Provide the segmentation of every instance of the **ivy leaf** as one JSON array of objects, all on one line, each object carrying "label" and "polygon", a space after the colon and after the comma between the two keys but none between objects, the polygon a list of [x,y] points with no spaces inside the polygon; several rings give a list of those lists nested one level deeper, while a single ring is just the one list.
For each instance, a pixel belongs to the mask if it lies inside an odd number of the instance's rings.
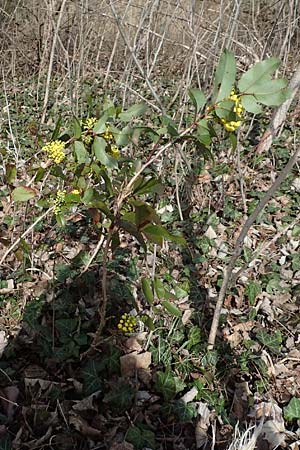
[{"label": "ivy leaf", "polygon": [[174,411],[177,415],[180,422],[188,422],[190,421],[197,416],[197,412],[195,403],[193,402],[188,404],[181,400],[180,400],[175,403],[174,407]]},{"label": "ivy leaf", "polygon": [[27,201],[35,197],[36,195],[36,191],[32,188],[25,186],[21,186],[16,188],[12,191],[12,197],[14,201],[18,202]]},{"label": "ivy leaf", "polygon": [[223,53],[220,58],[218,66],[216,70],[214,82],[214,91],[212,99],[212,103],[217,103],[230,95],[230,92],[233,86],[235,81],[236,71],[236,65],[235,58],[233,53],[225,49]]},{"label": "ivy leaf", "polygon": [[84,395],[88,396],[89,395],[93,394],[93,393],[102,389],[102,382],[100,377],[99,374],[101,370],[102,366],[101,362],[93,360],[89,360],[82,370]]},{"label": "ivy leaf", "polygon": [[132,444],[136,450],[141,450],[145,448],[155,449],[156,446],[155,441],[155,434],[150,430],[146,427],[142,425],[138,425],[140,426],[131,426],[128,430],[126,436],[126,441]]},{"label": "ivy leaf", "polygon": [[93,143],[92,148],[96,158],[99,161],[106,167],[111,168],[116,168],[118,167],[118,163],[116,159],[111,157],[106,153],[105,149],[107,144],[104,138],[97,136],[96,136]]},{"label": "ivy leaf", "polygon": [[255,282],[250,280],[245,287],[245,294],[248,298],[250,305],[254,305],[255,304],[255,300],[257,296],[257,295],[261,293],[261,287],[259,283]]},{"label": "ivy leaf", "polygon": [[120,413],[125,411],[131,407],[133,399],[134,399],[135,391],[133,387],[128,384],[125,384],[123,380],[120,379],[113,387],[110,392],[105,395],[103,401],[108,404],[111,409]]},{"label": "ivy leaf", "polygon": [[202,91],[198,89],[192,88],[194,89],[189,89],[188,93],[191,100],[196,110],[197,115],[198,114],[206,102],[206,98]]},{"label": "ivy leaf", "polygon": [[143,115],[148,109],[148,106],[144,103],[139,103],[131,106],[128,110],[123,112],[119,114],[119,119],[123,121],[124,122],[128,122],[134,118],[135,117]]},{"label": "ivy leaf", "polygon": [[293,397],[287,406],[283,408],[284,413],[284,417],[287,421],[291,421],[295,419],[300,419],[300,399],[295,397]]},{"label": "ivy leaf", "polygon": [[72,335],[72,334],[76,329],[78,325],[78,320],[76,319],[66,318],[68,319],[57,319],[55,322],[55,327],[58,331],[60,335],[60,337],[66,337]]},{"label": "ivy leaf", "polygon": [[155,385],[158,392],[162,393],[165,401],[169,401],[175,398],[176,394],[180,392],[185,389],[186,385],[179,377],[175,377],[170,371],[164,372],[159,371],[156,375],[157,375],[157,379]]},{"label": "ivy leaf", "polygon": [[271,334],[268,334],[266,331],[262,330],[258,330],[256,334],[259,341],[271,351],[275,354],[279,353],[281,349],[282,339],[282,335],[280,331],[278,331],[278,330]]},{"label": "ivy leaf", "polygon": [[87,162],[88,158],[88,153],[84,145],[81,141],[75,141],[74,144],[74,150],[78,164],[83,164]]}]

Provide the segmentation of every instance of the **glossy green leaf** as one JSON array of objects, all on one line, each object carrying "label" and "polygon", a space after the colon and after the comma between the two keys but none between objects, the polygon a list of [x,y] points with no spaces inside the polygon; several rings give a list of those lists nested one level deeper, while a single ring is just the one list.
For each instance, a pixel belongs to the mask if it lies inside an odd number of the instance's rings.
[{"label": "glossy green leaf", "polygon": [[76,139],[77,140],[81,137],[82,129],[81,130],[81,125],[79,121],[76,117],[74,117],[71,123],[71,125],[72,137]]},{"label": "glossy green leaf", "polygon": [[142,235],[137,228],[136,225],[130,222],[124,220],[120,220],[119,222],[119,226],[130,234],[134,237],[135,237],[142,247],[146,254],[147,250],[147,247],[144,239]]},{"label": "glossy green leaf", "polygon": [[139,103],[131,106],[128,110],[123,112],[119,114],[119,119],[123,121],[124,122],[128,122],[134,118],[142,115],[148,110],[148,106],[144,103]]},{"label": "glossy green leaf", "polygon": [[235,105],[235,102],[230,100],[225,100],[221,102],[220,102],[216,108],[215,109],[216,114],[219,118],[223,118],[228,121],[229,120],[234,120],[235,118],[235,114],[233,113],[233,109]]},{"label": "glossy green leaf", "polygon": [[12,197],[15,202],[18,202],[27,201],[35,197],[36,196],[36,192],[33,188],[25,186],[21,186],[16,188],[12,191]]},{"label": "glossy green leaf", "polygon": [[130,126],[128,125],[126,125],[122,130],[118,130],[118,132],[114,133],[112,130],[115,140],[117,146],[127,146],[130,141],[131,136],[132,134],[132,130]]},{"label": "glossy green leaf", "polygon": [[[58,139],[61,126],[62,122],[62,118],[61,115],[60,115],[56,123],[56,125],[51,137],[51,141],[54,141]],[[77,137],[76,138],[77,140]]]},{"label": "glossy green leaf", "polygon": [[261,113],[262,109],[261,104],[260,106],[256,99],[253,95],[244,95],[241,97],[241,101],[242,105],[246,111],[254,114],[258,114]]},{"label": "glossy green leaf", "polygon": [[14,181],[16,177],[17,173],[17,169],[15,165],[13,164],[6,164],[5,168],[6,174],[6,180],[8,184],[13,184]]},{"label": "glossy green leaf", "polygon": [[162,305],[168,313],[169,313],[173,316],[177,317],[181,317],[182,315],[181,311],[172,303],[166,300],[164,300],[163,302],[162,300]]},{"label": "glossy green leaf", "polygon": [[74,144],[74,150],[78,164],[83,164],[87,162],[88,160],[88,153],[84,145],[81,141],[75,141]]},{"label": "glossy green leaf", "polygon": [[186,243],[185,239],[183,237],[172,234],[165,228],[161,225],[147,224],[141,230],[151,242],[153,242],[159,245],[163,245],[163,239],[174,242],[180,245],[185,245]]},{"label": "glossy green leaf", "polygon": [[154,301],[154,296],[152,286],[152,282],[150,279],[143,277],[141,282],[142,286],[142,290],[145,297],[147,301],[150,305],[152,305]]},{"label": "glossy green leaf", "polygon": [[208,125],[208,121],[205,119],[203,119],[199,121],[197,128],[197,138],[199,142],[205,146],[209,146],[211,143],[211,134]]},{"label": "glossy green leaf", "polygon": [[93,128],[93,132],[97,134],[100,134],[105,132],[106,131],[108,118],[111,117],[110,111],[108,110],[103,113],[103,114],[100,118],[95,124]]},{"label": "glossy green leaf", "polygon": [[118,163],[116,159],[111,157],[106,153],[105,149],[107,145],[106,141],[102,137],[96,136],[93,143],[92,148],[96,158],[99,161],[106,167],[111,168],[116,168],[118,167]]},{"label": "glossy green leaf", "polygon": [[166,297],[166,291],[164,285],[161,281],[156,275],[154,278],[154,287],[156,295],[159,300],[165,299]]},{"label": "glossy green leaf", "polygon": [[159,218],[157,215],[155,210],[149,205],[143,202],[139,201],[138,202],[134,202],[135,210],[135,221],[136,225],[139,229],[143,227],[150,222],[151,223],[153,222],[158,223],[160,222]]},{"label": "glossy green leaf", "polygon": [[191,100],[196,110],[197,115],[206,103],[206,98],[202,91],[198,89],[194,88],[190,89],[189,89],[188,93]]},{"label": "glossy green leaf", "polygon": [[153,178],[146,179],[142,176],[140,176],[136,181],[133,188],[133,194],[136,194],[141,195],[147,193],[158,193],[158,192],[162,191],[163,187],[162,185],[157,179]]},{"label": "glossy green leaf", "polygon": [[214,90],[212,100],[213,103],[216,103],[224,99],[229,96],[235,81],[236,71],[236,65],[235,58],[233,53],[225,49],[221,56],[215,75],[214,84]]},{"label": "glossy green leaf", "polygon": [[242,75],[238,83],[238,88],[241,93],[251,93],[251,94],[255,93],[255,86],[258,86],[267,81],[271,81],[271,76],[280,65],[280,60],[273,57],[266,60],[257,63],[252,67],[248,71]]}]

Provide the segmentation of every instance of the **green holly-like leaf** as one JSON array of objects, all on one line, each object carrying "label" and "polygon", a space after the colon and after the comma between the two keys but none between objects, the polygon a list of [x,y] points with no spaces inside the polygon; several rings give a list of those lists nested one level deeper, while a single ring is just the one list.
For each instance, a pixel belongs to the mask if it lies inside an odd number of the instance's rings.
[{"label": "green holly-like leaf", "polygon": [[288,421],[292,421],[295,419],[300,419],[300,399],[295,397],[293,397],[287,406],[283,408],[284,414],[284,418]]},{"label": "green holly-like leaf", "polygon": [[132,105],[127,111],[125,111],[120,113],[118,118],[124,122],[128,122],[134,118],[142,115],[148,110],[148,106],[144,103],[140,103]]},{"label": "green holly-like leaf", "polygon": [[228,50],[224,50],[223,54],[221,55],[219,63],[215,74],[214,85],[214,91],[212,99],[212,103],[216,103],[228,97],[233,86],[235,81],[236,71],[236,64],[234,54]]},{"label": "green holly-like leaf", "polygon": [[18,202],[27,201],[35,197],[36,195],[36,191],[32,188],[25,186],[21,186],[16,188],[12,191],[12,197],[15,202]]},{"label": "green holly-like leaf", "polygon": [[6,180],[8,184],[13,184],[14,181],[16,177],[17,173],[17,169],[15,165],[13,164],[6,164],[5,168],[6,172]]},{"label": "green holly-like leaf", "polygon": [[147,238],[152,242],[157,244],[161,246],[163,245],[163,240],[172,241],[180,245],[185,245],[186,241],[183,237],[171,234],[168,230],[161,225],[147,224],[141,229],[142,233],[146,235]]},{"label": "green holly-like leaf", "polygon": [[205,119],[203,119],[199,121],[197,128],[197,134],[196,134],[198,141],[202,144],[207,147],[211,144],[211,134],[210,129],[208,125],[208,121]]},{"label": "green holly-like leaf", "polygon": [[194,88],[195,89],[189,89],[188,93],[191,100],[196,110],[197,115],[198,114],[206,102],[206,98],[202,91]]},{"label": "green holly-like leaf", "polygon": [[83,164],[87,162],[88,160],[88,153],[84,145],[81,141],[75,141],[74,144],[74,150],[78,164]]},{"label": "green holly-like leaf", "polygon": [[257,63],[252,67],[248,71],[242,75],[238,83],[238,87],[240,92],[244,94],[244,93],[248,93],[253,94],[255,90],[256,86],[258,86],[268,81],[271,81],[271,76],[280,65],[280,60],[272,57],[266,60]]},{"label": "green holly-like leaf", "polygon": [[246,111],[254,114],[258,114],[261,113],[262,109],[262,107],[261,106],[253,95],[250,95],[246,94],[248,95],[243,95],[241,98],[241,102],[243,107]]},{"label": "green holly-like leaf", "polygon": [[165,400],[165,401],[169,401],[175,398],[178,393],[185,389],[186,385],[180,378],[173,375],[170,371],[164,372],[159,371],[156,375],[157,375],[156,385],[156,390],[162,394]]},{"label": "green holly-like leaf", "polygon": [[177,317],[181,317],[182,316],[182,312],[172,303],[166,300],[164,300],[163,302],[162,300],[162,305],[167,312],[173,316]]},{"label": "green holly-like leaf", "polygon": [[152,287],[152,283],[150,279],[143,277],[141,281],[142,286],[142,290],[145,297],[147,301],[150,305],[152,305],[154,301],[154,296]]},{"label": "green holly-like leaf", "polygon": [[108,155],[105,150],[107,143],[105,139],[101,137],[97,136],[96,136],[93,143],[92,148],[96,158],[99,161],[106,167],[111,168],[116,168],[118,167],[118,163],[116,159]]}]

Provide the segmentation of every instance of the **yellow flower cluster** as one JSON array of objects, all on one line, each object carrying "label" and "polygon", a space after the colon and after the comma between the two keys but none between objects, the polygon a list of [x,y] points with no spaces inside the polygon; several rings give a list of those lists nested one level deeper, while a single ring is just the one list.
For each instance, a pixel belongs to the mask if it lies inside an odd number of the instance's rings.
[{"label": "yellow flower cluster", "polygon": [[117,326],[117,328],[125,333],[132,333],[136,330],[137,324],[137,318],[127,313],[126,313],[122,315],[120,320]]},{"label": "yellow flower cluster", "polygon": [[81,192],[77,189],[73,189],[71,192],[71,194],[79,195],[80,193]]},{"label": "yellow flower cluster", "polygon": [[59,214],[61,211],[63,204],[64,206],[65,200],[66,192],[64,189],[63,191],[59,190],[58,189],[55,200],[54,201],[54,212],[55,214]]},{"label": "yellow flower cluster", "polygon": [[88,130],[92,129],[97,121],[97,118],[93,117],[89,118],[88,118],[83,121],[83,128],[86,130]]},{"label": "yellow flower cluster", "polygon": [[59,140],[55,140],[46,144],[42,149],[43,151],[47,153],[50,158],[57,164],[61,163],[65,157],[64,149],[65,147],[65,143]]},{"label": "yellow flower cluster", "polygon": [[[232,90],[230,94],[229,100],[231,100],[235,102],[235,107],[234,105],[233,111],[240,120],[242,117],[243,111],[243,107],[240,101],[240,96],[236,95],[234,90]],[[223,117],[221,121],[224,127],[228,132],[232,132],[236,130],[241,124],[241,120],[227,122]]]},{"label": "yellow flower cluster", "polygon": [[106,125],[106,130],[102,135],[102,137],[106,140],[112,140],[113,138],[113,134],[111,133],[109,125]]},{"label": "yellow flower cluster", "polygon": [[93,139],[94,138],[90,135],[86,135],[82,134],[81,138],[83,143],[86,145],[92,144],[91,143]]},{"label": "yellow flower cluster", "polygon": [[109,152],[114,158],[118,159],[120,156],[120,152],[119,148],[115,145],[111,145],[110,147],[110,151]]}]

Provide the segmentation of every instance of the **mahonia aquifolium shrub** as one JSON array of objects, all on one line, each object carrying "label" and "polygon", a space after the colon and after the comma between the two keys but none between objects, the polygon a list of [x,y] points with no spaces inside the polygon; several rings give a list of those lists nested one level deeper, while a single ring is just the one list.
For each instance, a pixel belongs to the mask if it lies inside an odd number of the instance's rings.
[{"label": "mahonia aquifolium shrub", "polygon": [[[189,89],[189,95],[194,108],[194,116],[188,115],[186,119],[186,130],[180,129],[176,123],[170,116],[161,114],[157,118],[158,126],[149,127],[149,117],[142,119],[149,109],[145,103],[134,104],[125,111],[108,101],[104,103],[100,117],[75,118],[63,129],[60,119],[51,137],[42,149],[46,160],[43,166],[35,166],[37,189],[20,186],[13,190],[12,195],[14,201],[28,201],[39,193],[38,183],[43,182],[43,197],[36,203],[40,208],[52,207],[58,224],[64,227],[70,211],[92,211],[93,225],[101,233],[109,237],[112,253],[120,245],[120,234],[129,233],[139,244],[142,252],[151,251],[153,244],[162,245],[165,239],[184,246],[185,240],[180,236],[171,232],[161,222],[157,210],[158,193],[162,191],[162,185],[154,167],[148,165],[144,172],[138,172],[147,159],[164,146],[186,142],[186,149],[200,153],[205,158],[212,157],[221,140],[229,139],[234,149],[237,143],[236,131],[246,120],[249,113],[261,113],[262,105],[277,106],[284,102],[290,95],[286,80],[271,78],[281,63],[274,57],[256,64],[236,80],[236,64],[234,55],[226,50],[221,56],[214,78],[214,88],[212,97],[208,100],[203,92],[198,89]],[[144,298],[150,306],[157,301],[167,313],[179,317],[181,313],[171,300],[175,297],[157,280],[152,280],[144,273],[141,281]],[[133,318],[125,314],[118,325],[118,329],[133,332],[136,325]]]}]

